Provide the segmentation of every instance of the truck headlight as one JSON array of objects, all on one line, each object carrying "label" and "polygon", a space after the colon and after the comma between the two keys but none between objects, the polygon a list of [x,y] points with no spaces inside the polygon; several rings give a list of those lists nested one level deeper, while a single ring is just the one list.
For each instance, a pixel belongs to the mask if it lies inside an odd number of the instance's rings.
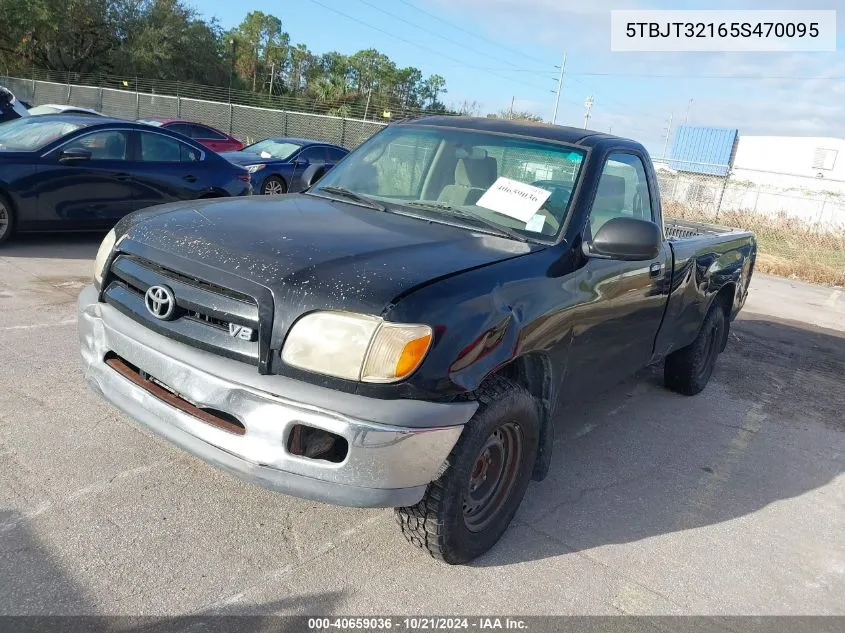
[{"label": "truck headlight", "polygon": [[104,268],[115,245],[116,239],[116,234],[113,228],[102,241],[97,253],[94,264],[93,278],[97,287],[101,286],[104,274]]},{"label": "truck headlight", "polygon": [[375,383],[386,383],[398,381],[410,375],[419,366],[429,349],[432,339],[432,329],[427,325],[389,323],[379,317],[343,312],[322,311],[309,314],[299,319],[293,326],[284,344],[281,355],[284,362],[292,366],[310,371],[352,380]]},{"label": "truck headlight", "polygon": [[253,164],[255,165],[250,165],[246,166],[246,168],[250,174],[254,173],[261,170],[265,168],[267,166],[264,164]]}]

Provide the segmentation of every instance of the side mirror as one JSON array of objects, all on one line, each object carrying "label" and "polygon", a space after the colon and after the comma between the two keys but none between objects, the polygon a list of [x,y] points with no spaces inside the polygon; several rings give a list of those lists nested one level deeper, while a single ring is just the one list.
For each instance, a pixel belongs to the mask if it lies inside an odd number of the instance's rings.
[{"label": "side mirror", "polygon": [[307,167],[310,163],[311,162],[307,159],[303,158],[298,158],[293,161],[294,166],[297,167]]},{"label": "side mirror", "polygon": [[636,218],[618,217],[609,220],[603,224],[594,236],[592,242],[584,242],[584,252],[589,257],[630,261],[642,261],[655,259],[659,256],[662,246],[663,237],[658,225],[650,221]]},{"label": "side mirror", "polygon": [[65,163],[72,162],[90,160],[92,156],[92,152],[83,148],[72,148],[61,151],[58,158],[59,162]]}]

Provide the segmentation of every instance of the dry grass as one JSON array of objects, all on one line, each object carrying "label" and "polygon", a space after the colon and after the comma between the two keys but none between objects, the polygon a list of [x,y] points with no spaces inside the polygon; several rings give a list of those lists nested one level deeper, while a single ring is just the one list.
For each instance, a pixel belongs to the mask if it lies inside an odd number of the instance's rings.
[{"label": "dry grass", "polygon": [[815,227],[785,215],[771,216],[739,210],[724,210],[717,217],[712,213],[670,202],[665,205],[664,214],[668,217],[713,223],[754,231],[758,244],[758,254],[755,270],[784,277],[795,278],[814,283],[826,285],[845,285],[845,231],[820,231]]}]

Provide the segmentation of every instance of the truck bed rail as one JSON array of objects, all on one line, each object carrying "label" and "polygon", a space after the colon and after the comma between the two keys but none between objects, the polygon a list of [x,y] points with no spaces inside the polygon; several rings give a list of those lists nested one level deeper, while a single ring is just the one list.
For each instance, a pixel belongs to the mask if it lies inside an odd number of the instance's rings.
[{"label": "truck bed rail", "polygon": [[666,238],[670,241],[710,235],[723,235],[727,233],[737,232],[740,230],[737,229],[711,224],[688,221],[677,219],[664,219],[664,229]]}]

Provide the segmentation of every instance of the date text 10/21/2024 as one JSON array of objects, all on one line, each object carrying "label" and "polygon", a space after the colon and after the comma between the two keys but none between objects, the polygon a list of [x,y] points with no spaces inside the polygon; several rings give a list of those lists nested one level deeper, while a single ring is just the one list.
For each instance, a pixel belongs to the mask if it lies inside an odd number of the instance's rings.
[{"label": "date text 10/21/2024", "polygon": [[337,630],[341,631],[364,630],[400,630],[417,631],[440,630],[515,630],[528,631],[527,621],[516,618],[503,617],[477,617],[473,618],[461,617],[404,617],[398,618],[382,617],[365,617],[339,618],[330,617],[326,618],[308,618],[308,630]]}]

